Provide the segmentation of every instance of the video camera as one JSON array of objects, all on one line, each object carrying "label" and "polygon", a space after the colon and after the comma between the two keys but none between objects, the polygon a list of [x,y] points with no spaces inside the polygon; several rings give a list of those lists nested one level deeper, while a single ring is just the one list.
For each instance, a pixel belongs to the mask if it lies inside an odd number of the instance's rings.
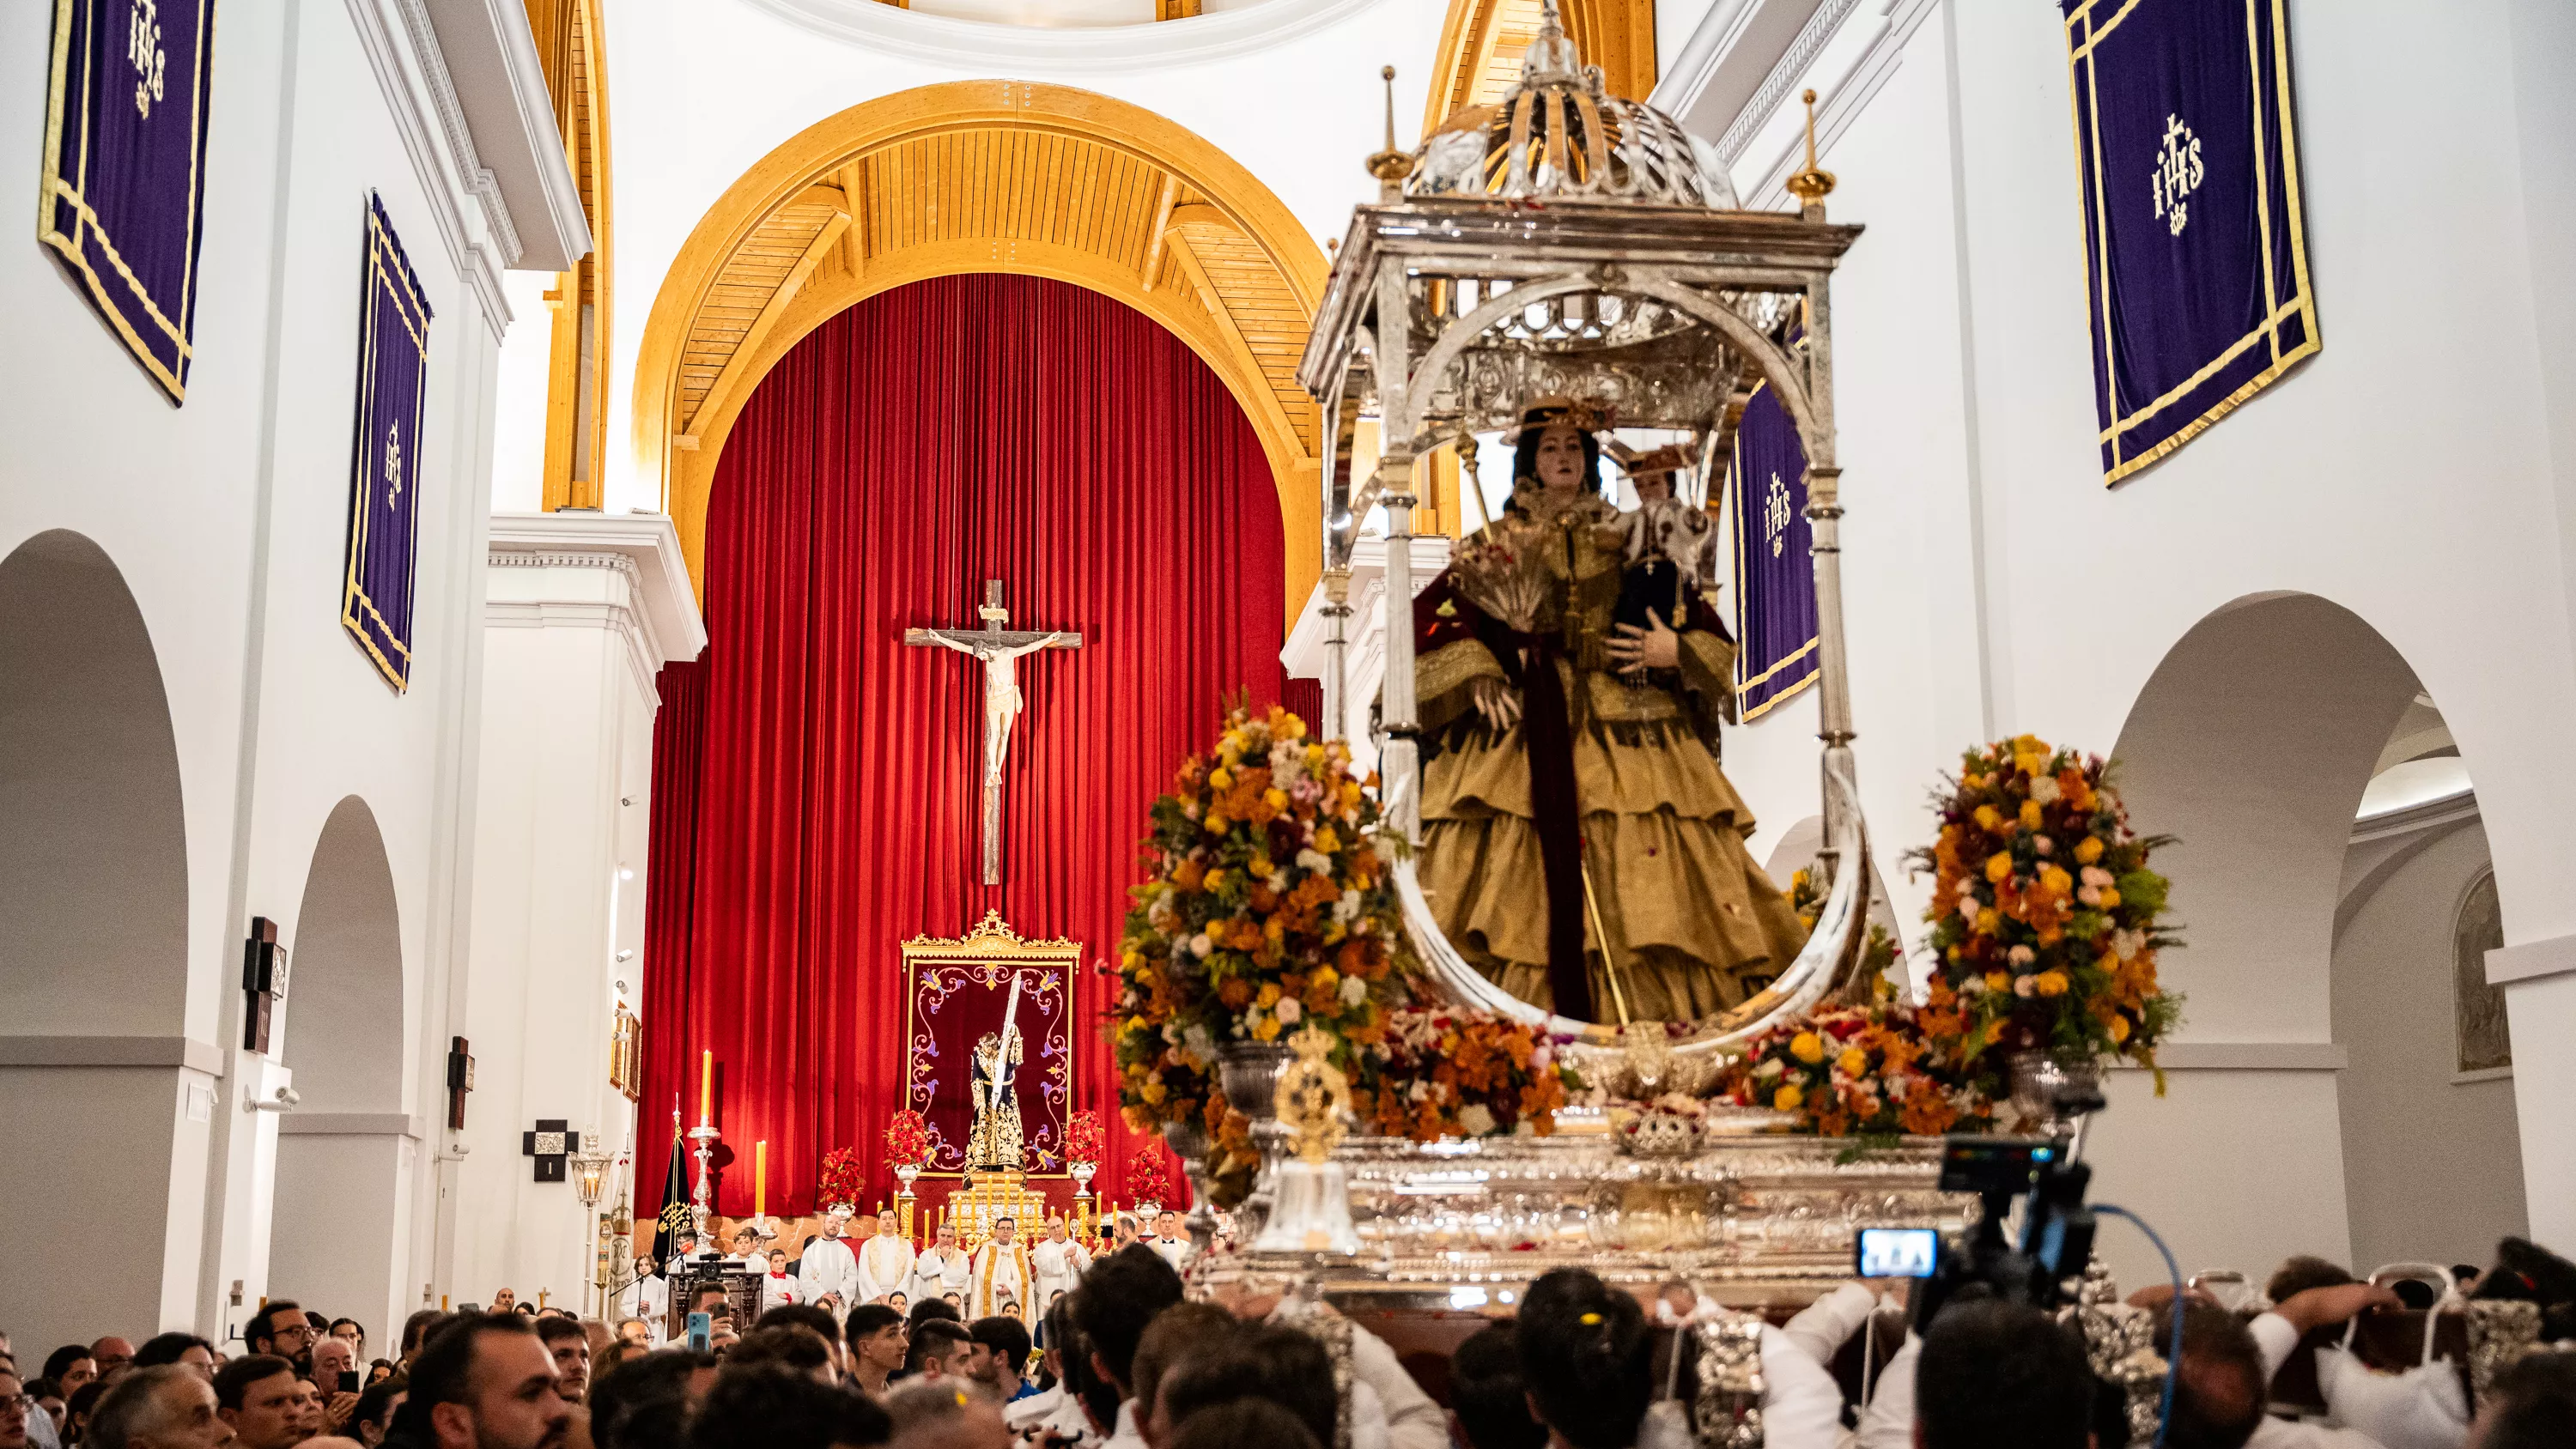
[{"label": "video camera", "polygon": [[[2013,1098],[2025,1115],[2051,1124],[2038,1136],[1953,1136],[1946,1141],[1939,1187],[1944,1192],[1974,1192],[1983,1203],[1978,1222],[1957,1242],[1944,1241],[1936,1229],[1862,1229],[1855,1244],[1856,1265],[1863,1276],[1900,1276],[1918,1279],[1911,1297],[1911,1325],[1920,1333],[1963,1289],[2051,1311],[2067,1300],[2065,1281],[2082,1276],[2091,1256],[2096,1220],[2084,1201],[2091,1170],[2081,1161],[2086,1120],[2105,1105],[2097,1069],[2088,1063],[2060,1064],[2043,1058],[2016,1064]],[[2023,1208],[2017,1231],[2006,1234],[2015,1201]]]}]

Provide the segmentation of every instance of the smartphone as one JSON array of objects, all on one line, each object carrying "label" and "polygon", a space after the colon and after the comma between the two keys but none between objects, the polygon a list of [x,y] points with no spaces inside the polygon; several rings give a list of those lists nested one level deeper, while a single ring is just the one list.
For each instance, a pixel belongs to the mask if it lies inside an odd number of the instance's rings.
[{"label": "smartphone", "polygon": [[704,1312],[687,1314],[686,1331],[686,1344],[692,1352],[705,1353],[711,1350],[712,1315]]},{"label": "smartphone", "polygon": [[360,1375],[357,1370],[343,1370],[338,1377],[338,1392],[354,1394],[361,1392]]},{"label": "smartphone", "polygon": [[1858,1276],[1870,1278],[1922,1278],[1932,1275],[1940,1255],[1939,1231],[1929,1228],[1862,1228],[1855,1234],[1855,1270]]}]

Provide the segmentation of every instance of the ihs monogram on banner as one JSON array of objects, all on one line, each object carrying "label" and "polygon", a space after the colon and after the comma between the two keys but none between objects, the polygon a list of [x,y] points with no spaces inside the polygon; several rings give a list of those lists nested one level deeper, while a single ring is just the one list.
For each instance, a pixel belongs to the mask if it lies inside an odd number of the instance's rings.
[{"label": "ihs monogram on banner", "polygon": [[2171,233],[2178,237],[2189,221],[2186,198],[2202,184],[2205,173],[2200,140],[2178,117],[2170,113],[2151,182],[2154,214],[2166,220]]},{"label": "ihs monogram on banner", "polygon": [[166,54],[162,47],[156,0],[133,0],[127,57],[137,73],[135,100],[140,114],[148,120],[153,102],[163,98]]}]

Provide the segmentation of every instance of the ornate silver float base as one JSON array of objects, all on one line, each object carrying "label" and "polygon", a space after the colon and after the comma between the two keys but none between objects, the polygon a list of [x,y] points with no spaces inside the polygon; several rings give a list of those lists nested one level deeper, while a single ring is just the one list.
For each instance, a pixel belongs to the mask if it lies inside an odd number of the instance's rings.
[{"label": "ornate silver float base", "polygon": [[1855,1150],[1850,1143],[1760,1131],[1712,1132],[1687,1156],[1638,1157],[1619,1152],[1606,1131],[1423,1144],[1383,1138],[1351,1139],[1333,1154],[1343,1172],[1360,1251],[1349,1254],[1219,1249],[1199,1266],[1209,1289],[1259,1291],[1312,1275],[1327,1296],[1346,1309],[1508,1307],[1531,1280],[1559,1267],[1581,1266],[1643,1291],[1678,1275],[1721,1303],[1748,1308],[1802,1305],[1851,1275],[1853,1231],[1862,1226],[1962,1227],[1975,1211],[1973,1198],[1937,1192],[1940,1140],[1910,1137],[1891,1147]]}]

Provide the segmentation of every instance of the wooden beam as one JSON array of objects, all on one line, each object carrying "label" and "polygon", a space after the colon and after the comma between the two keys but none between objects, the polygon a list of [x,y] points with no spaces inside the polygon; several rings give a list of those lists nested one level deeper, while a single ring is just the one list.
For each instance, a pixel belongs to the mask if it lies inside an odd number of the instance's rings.
[{"label": "wooden beam", "polygon": [[851,223],[843,237],[843,262],[849,275],[856,277],[862,274],[867,252],[867,238],[863,215],[865,191],[858,161],[854,160],[838,169],[837,176]]},{"label": "wooden beam", "polygon": [[698,418],[713,416],[732,388],[739,384],[759,346],[825,255],[831,251],[852,222],[846,208],[829,218],[752,322],[693,413],[683,447],[695,446]]},{"label": "wooden beam", "polygon": [[1177,177],[1167,173],[1160,194],[1157,210],[1149,235],[1146,252],[1141,269],[1141,281],[1144,291],[1152,291],[1165,245],[1165,234],[1171,223],[1179,187]]},{"label": "wooden beam", "polygon": [[[1270,397],[1275,408],[1280,406],[1259,356],[1241,330],[1221,293],[1214,285],[1185,232],[1176,227],[1167,234],[1170,252],[1187,276],[1220,335],[1248,379]],[[1285,407],[1279,407],[1284,420]]]}]

